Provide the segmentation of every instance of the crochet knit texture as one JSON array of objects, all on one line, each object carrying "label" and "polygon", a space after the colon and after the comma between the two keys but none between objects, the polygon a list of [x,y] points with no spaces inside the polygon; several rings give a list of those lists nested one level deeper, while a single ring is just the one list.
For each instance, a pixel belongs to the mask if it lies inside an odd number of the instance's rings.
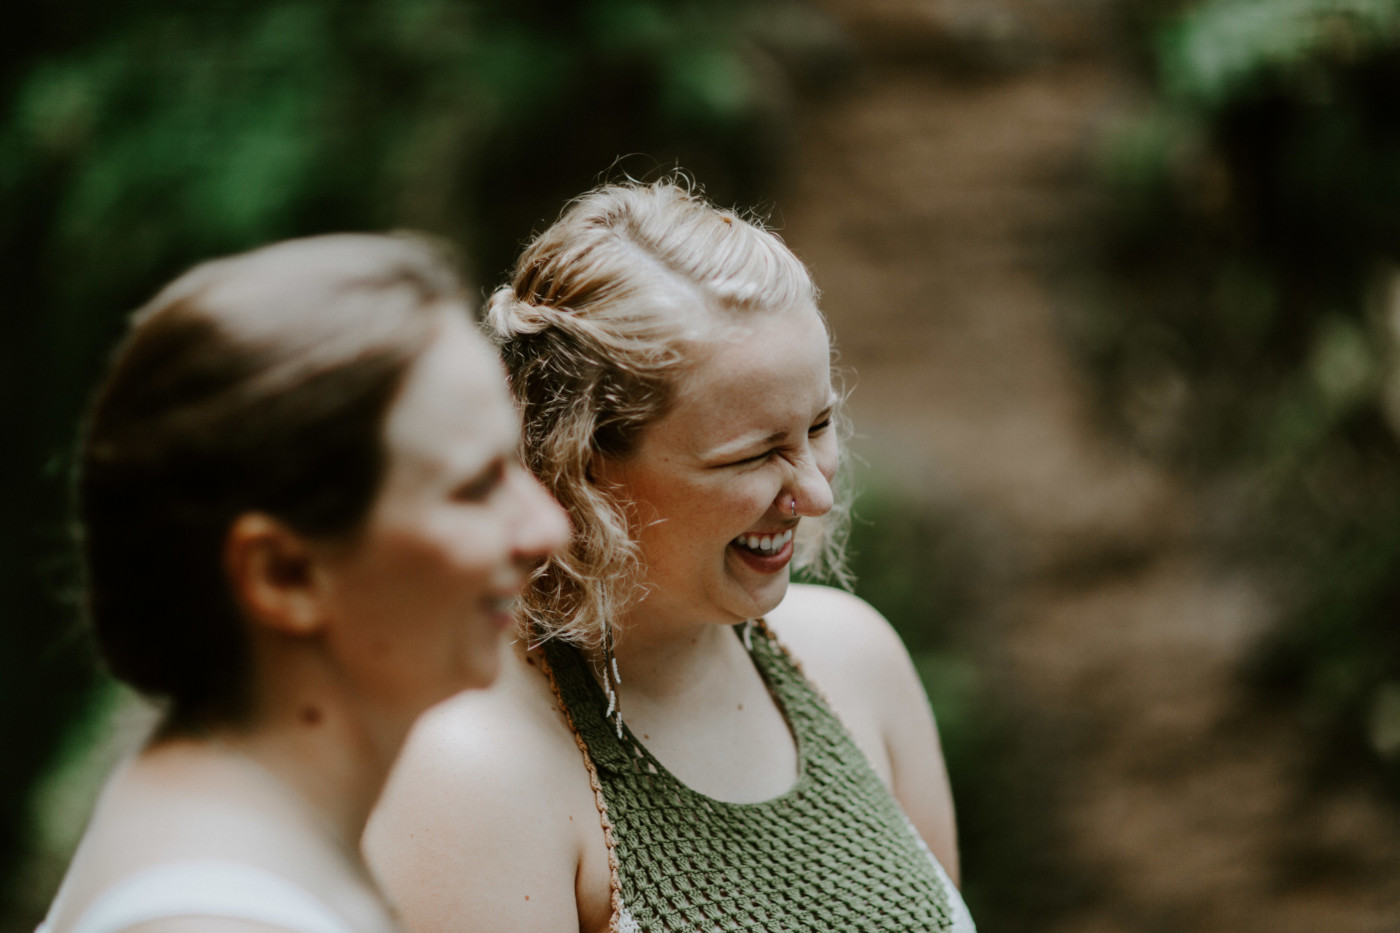
[{"label": "crochet knit texture", "polygon": [[829,707],[761,622],[745,633],[755,663],[787,719],[797,743],[800,775],[791,790],[776,798],[752,805],[721,802],[691,790],[666,770],[624,726],[621,739],[606,714],[607,701],[581,655],[570,646],[553,641],[544,646],[558,694],[597,771],[605,827],[610,827],[622,905],[614,904],[613,928],[658,933],[708,931],[792,931],[946,931],[954,926],[944,877],[893,797]]}]

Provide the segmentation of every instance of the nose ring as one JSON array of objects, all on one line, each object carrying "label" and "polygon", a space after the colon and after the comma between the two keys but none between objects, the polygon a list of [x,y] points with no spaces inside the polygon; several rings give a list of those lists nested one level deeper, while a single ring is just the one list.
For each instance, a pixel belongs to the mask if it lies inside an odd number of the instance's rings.
[{"label": "nose ring", "polygon": [[790,496],[790,508],[792,517],[797,517],[797,509],[796,500],[795,496]]}]

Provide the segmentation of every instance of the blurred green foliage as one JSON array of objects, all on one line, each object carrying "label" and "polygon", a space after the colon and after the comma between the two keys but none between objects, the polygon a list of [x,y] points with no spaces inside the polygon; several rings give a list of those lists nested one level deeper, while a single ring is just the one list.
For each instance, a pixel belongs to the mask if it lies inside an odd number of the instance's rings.
[{"label": "blurred green foliage", "polygon": [[281,238],[344,229],[420,228],[456,240],[479,282],[498,282],[526,237],[605,174],[649,176],[683,165],[722,203],[763,204],[777,185],[797,99],[841,73],[847,55],[840,30],[802,0],[248,0],[177,4],[155,0],[56,0],[26,8],[26,23],[0,32],[0,254],[6,301],[0,320],[0,393],[14,453],[0,462],[0,504],[10,533],[0,537],[0,691],[0,729],[8,744],[0,785],[0,914],[28,930],[48,893],[15,878],[35,828],[28,819],[32,782],[64,745],[67,725],[90,709],[91,668],[68,596],[73,579],[64,504],[67,452],[81,402],[127,312],[192,262]]},{"label": "blurred green foliage", "polygon": [[1039,928],[1082,896],[1084,883],[1062,857],[1066,847],[1057,787],[1044,763],[1062,752],[1066,738],[1053,723],[1039,719],[1010,685],[973,659],[987,657],[980,645],[999,636],[996,606],[1021,569],[983,515],[956,499],[925,501],[897,492],[872,469],[860,471],[850,544],[855,591],[888,618],[907,646],[934,710],[956,802],[964,896],[981,930],[1026,930]]},{"label": "blurred green foliage", "polygon": [[1099,379],[1103,409],[1141,447],[1200,481],[1207,492],[1206,528],[1217,535],[1221,559],[1243,561],[1275,582],[1283,618],[1261,647],[1251,673],[1258,685],[1289,701],[1342,773],[1364,758],[1400,790],[1400,444],[1400,4],[1393,0],[1207,0],[1161,18],[1149,41],[1148,98],[1138,114],[1109,133],[1102,162],[1107,206],[1101,219],[1104,278],[1072,329]]}]

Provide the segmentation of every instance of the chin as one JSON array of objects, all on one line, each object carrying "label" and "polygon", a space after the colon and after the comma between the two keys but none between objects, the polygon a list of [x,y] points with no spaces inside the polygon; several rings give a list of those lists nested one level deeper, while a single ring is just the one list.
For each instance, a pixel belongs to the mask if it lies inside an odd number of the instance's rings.
[{"label": "chin", "polygon": [[463,691],[486,689],[493,685],[498,678],[503,668],[503,644],[497,643],[490,649],[482,649],[463,659],[459,666],[451,692],[454,695]]},{"label": "chin", "polygon": [[488,688],[494,684],[498,678],[502,668],[500,653],[498,650],[489,662],[480,662],[469,671],[470,682],[463,685],[462,689],[483,689]]},{"label": "chin", "polygon": [[747,601],[747,608],[740,611],[741,618],[736,621],[759,618],[764,616],[778,607],[785,598],[790,582],[785,575],[781,581],[775,581],[765,586],[759,592],[751,592]]}]

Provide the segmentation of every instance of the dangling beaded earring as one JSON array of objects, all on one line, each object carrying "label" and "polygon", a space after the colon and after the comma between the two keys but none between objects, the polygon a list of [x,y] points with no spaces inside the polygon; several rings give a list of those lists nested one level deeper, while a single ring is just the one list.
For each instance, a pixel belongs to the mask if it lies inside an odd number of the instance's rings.
[{"label": "dangling beaded earring", "polygon": [[614,720],[618,739],[623,738],[623,725],[617,688],[620,683],[620,676],[613,648],[613,630],[610,624],[605,627],[602,646],[603,658],[603,686],[608,699],[608,706],[604,717]]}]

